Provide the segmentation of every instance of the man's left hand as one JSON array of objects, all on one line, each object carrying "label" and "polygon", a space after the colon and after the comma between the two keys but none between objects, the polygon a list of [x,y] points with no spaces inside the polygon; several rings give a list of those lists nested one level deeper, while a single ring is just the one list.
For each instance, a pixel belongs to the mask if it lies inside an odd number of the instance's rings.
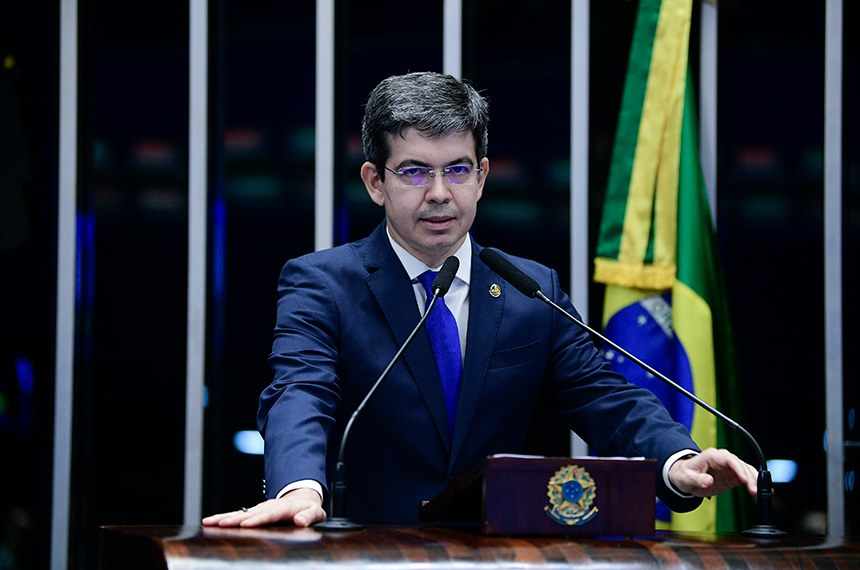
[{"label": "man's left hand", "polygon": [[692,457],[676,461],[671,467],[668,473],[669,481],[681,492],[696,496],[709,498],[739,485],[745,485],[749,493],[754,497],[757,493],[757,483],[758,471],[751,465],[746,463],[730,452],[724,449],[709,448]]}]

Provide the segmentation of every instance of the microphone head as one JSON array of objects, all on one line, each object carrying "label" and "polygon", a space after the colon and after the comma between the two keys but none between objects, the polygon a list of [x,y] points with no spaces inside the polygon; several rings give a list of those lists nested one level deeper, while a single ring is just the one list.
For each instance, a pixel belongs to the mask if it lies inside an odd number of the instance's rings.
[{"label": "microphone head", "polygon": [[448,291],[452,283],[460,264],[459,259],[455,256],[449,256],[443,264],[437,276],[434,280],[431,286],[431,291],[438,297],[443,297]]},{"label": "microphone head", "polygon": [[539,284],[533,279],[527,275],[497,251],[489,248],[483,248],[479,255],[480,259],[492,270],[522,293],[528,297],[534,298],[540,290]]}]

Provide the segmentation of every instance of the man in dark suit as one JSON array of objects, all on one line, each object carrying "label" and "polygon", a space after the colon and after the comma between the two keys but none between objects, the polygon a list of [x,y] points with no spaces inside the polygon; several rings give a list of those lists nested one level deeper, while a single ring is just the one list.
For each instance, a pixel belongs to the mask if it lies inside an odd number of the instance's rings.
[{"label": "man in dark suit", "polygon": [[[695,508],[703,499],[743,483],[755,495],[756,470],[726,450],[699,450],[683,426],[674,422],[653,394],[631,384],[611,370],[586,333],[547,307],[543,309],[508,285],[479,259],[481,248],[469,234],[489,171],[486,102],[469,84],[435,73],[416,73],[387,78],[375,88],[368,99],[361,131],[366,159],[360,173],[371,199],[385,210],[385,220],[368,238],[289,261],[281,272],[275,341],[270,359],[275,379],[261,395],[258,422],[265,441],[265,465],[268,499],[251,508],[205,518],[204,526],[255,526],[285,521],[304,527],[326,519],[322,505],[345,423],[420,319],[427,294],[418,277],[455,255],[461,263],[444,303],[454,316],[461,363],[453,387],[443,385],[428,335],[420,334],[368,403],[352,429],[344,460],[349,469],[346,514],[362,523],[415,523],[421,501],[431,499],[449,482],[491,453],[524,453],[528,427],[535,418],[551,417],[579,434],[600,455],[645,456],[658,460],[658,495],[672,510],[685,511]],[[527,259],[510,258],[540,284],[542,292],[570,312],[575,312],[554,271]]]}]

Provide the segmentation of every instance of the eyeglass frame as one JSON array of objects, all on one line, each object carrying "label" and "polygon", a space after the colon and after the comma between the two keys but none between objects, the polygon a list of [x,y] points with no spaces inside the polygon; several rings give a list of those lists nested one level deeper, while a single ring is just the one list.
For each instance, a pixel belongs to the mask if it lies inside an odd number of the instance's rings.
[{"label": "eyeglass frame", "polygon": [[[461,166],[467,166],[471,169],[468,176],[474,173],[482,172],[484,170],[482,166],[462,163],[451,164],[440,169],[429,168],[425,166],[417,165],[402,167],[398,171],[383,165],[384,170],[396,175],[403,186],[410,188],[426,188],[432,186],[432,180],[434,180],[437,174],[441,172],[444,176],[444,180],[449,184],[456,186],[462,186],[470,183],[472,180],[461,182],[452,182],[449,177],[451,168]],[[401,181],[404,174],[403,169],[410,168],[427,169],[428,181],[423,184],[417,185],[411,185]]]}]

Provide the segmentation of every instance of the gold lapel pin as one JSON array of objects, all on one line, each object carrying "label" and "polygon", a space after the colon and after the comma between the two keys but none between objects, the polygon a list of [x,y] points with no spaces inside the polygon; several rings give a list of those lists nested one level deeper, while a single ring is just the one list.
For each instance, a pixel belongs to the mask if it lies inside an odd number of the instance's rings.
[{"label": "gold lapel pin", "polygon": [[492,297],[497,298],[501,295],[501,290],[500,286],[494,283],[494,284],[490,285],[489,289],[489,293]]}]

